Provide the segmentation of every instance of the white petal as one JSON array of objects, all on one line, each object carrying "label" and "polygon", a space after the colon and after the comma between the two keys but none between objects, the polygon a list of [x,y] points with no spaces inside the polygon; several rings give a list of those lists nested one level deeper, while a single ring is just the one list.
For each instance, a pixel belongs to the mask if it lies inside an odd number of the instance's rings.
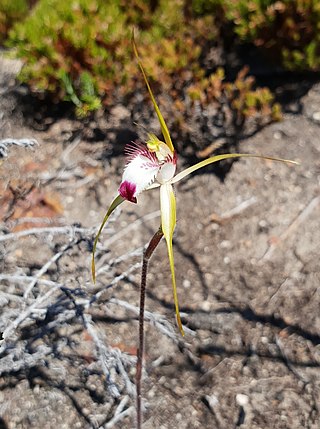
[{"label": "white petal", "polygon": [[161,167],[159,173],[158,171],[157,180],[160,184],[163,184],[167,182],[173,178],[176,170],[176,163],[172,161],[166,161]]},{"label": "white petal", "polygon": [[128,182],[134,184],[136,188],[134,196],[136,196],[148,187],[154,180],[160,168],[159,162],[154,161],[147,157],[139,154],[130,161],[125,168],[122,179],[122,182]]}]

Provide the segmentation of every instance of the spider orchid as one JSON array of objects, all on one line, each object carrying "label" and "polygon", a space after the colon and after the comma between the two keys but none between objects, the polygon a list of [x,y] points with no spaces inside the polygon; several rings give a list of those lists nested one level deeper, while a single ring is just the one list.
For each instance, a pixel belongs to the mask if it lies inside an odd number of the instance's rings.
[{"label": "spider orchid", "polygon": [[94,242],[92,256],[92,276],[95,283],[95,266],[94,257],[98,240],[101,233],[109,217],[116,208],[126,200],[133,203],[137,203],[137,198],[142,191],[160,187],[161,228],[166,242],[169,259],[177,324],[182,335],[184,334],[180,316],[175,275],[173,248],[172,240],[176,222],[176,202],[173,185],[195,171],[208,165],[228,158],[249,157],[260,158],[297,164],[296,162],[267,156],[248,154],[223,154],[210,157],[194,165],[175,175],[177,163],[177,157],[168,128],[157,104],[148,81],[144,68],[138,54],[137,48],[133,39],[133,49],[159,121],[164,141],[159,140],[154,134],[148,134],[149,139],[146,144],[136,143],[127,144],[125,152],[128,158],[120,186],[118,190],[119,194],[112,202],[102,222]]}]

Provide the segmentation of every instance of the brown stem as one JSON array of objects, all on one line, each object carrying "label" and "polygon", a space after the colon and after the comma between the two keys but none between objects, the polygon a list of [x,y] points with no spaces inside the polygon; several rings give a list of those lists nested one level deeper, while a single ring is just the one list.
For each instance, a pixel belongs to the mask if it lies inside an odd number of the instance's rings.
[{"label": "brown stem", "polygon": [[143,257],[141,277],[140,292],[140,301],[139,324],[139,345],[137,353],[136,376],[136,384],[137,406],[137,429],[142,429],[142,404],[141,391],[142,369],[144,349],[144,317],[145,299],[145,295],[147,280],[147,276],[148,264],[151,257],[156,248],[160,241],[163,236],[162,228],[159,228],[150,241],[148,246],[144,253]]}]

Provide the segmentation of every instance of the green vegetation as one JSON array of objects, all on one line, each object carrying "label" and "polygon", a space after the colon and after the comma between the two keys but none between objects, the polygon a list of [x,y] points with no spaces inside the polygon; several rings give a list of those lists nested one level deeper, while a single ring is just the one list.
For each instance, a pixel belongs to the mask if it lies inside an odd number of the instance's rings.
[{"label": "green vegetation", "polygon": [[290,70],[315,71],[320,69],[320,0],[315,0],[193,0],[193,9],[200,15],[207,14],[214,14],[219,17],[219,25],[222,32],[231,27],[240,42],[249,42],[264,50],[271,60],[279,62],[286,68]]},{"label": "green vegetation", "polygon": [[79,116],[129,97],[143,84],[132,55],[131,38],[132,27],[136,28],[140,54],[156,92],[160,84],[163,91],[174,100],[179,100],[171,109],[178,108],[172,117],[178,127],[183,128],[183,115],[189,105],[197,102],[203,108],[210,103],[226,102],[235,116],[237,123],[241,124],[249,117],[265,116],[271,120],[278,119],[280,115],[279,106],[273,104],[273,97],[268,89],[255,88],[253,79],[244,72],[240,72],[235,82],[226,82],[223,70],[219,70],[207,77],[200,60],[209,40],[215,41],[221,38],[225,27],[241,41],[254,43],[276,53],[286,67],[315,69],[319,67],[317,34],[315,30],[320,20],[320,1],[302,0],[291,1],[249,0],[195,0],[191,2],[184,0],[73,0],[67,3],[56,0],[22,0],[11,2],[5,0],[0,7],[0,24],[5,21],[5,33],[9,34],[5,45],[15,49],[16,55],[24,60],[25,65],[20,76],[21,81],[27,83],[32,91],[49,93],[55,101],[68,100],[76,106],[76,111]]},{"label": "green vegetation", "polygon": [[17,55],[25,60],[25,66],[20,77],[22,81],[27,82],[34,91],[49,91],[58,100],[64,99],[72,101],[76,106],[79,114],[84,114],[99,107],[101,103],[109,105],[114,102],[117,97],[130,94],[137,82],[141,81],[136,65],[132,59],[131,36],[133,26],[139,29],[139,47],[148,72],[154,80],[165,80],[170,87],[170,76],[174,74],[181,77],[184,69],[191,69],[194,76],[203,75],[197,60],[201,52],[201,42],[205,41],[204,32],[208,33],[208,25],[212,24],[212,18],[199,19],[194,19],[190,26],[184,8],[184,2],[163,0],[156,2],[137,0],[128,1],[116,0],[80,0],[68,2],[57,0],[40,0],[31,13],[22,23],[17,23],[10,33],[8,45],[16,48]]},{"label": "green vegetation", "polygon": [[28,15],[31,5],[37,1],[27,0],[1,0],[0,5],[0,45],[6,40],[9,31],[13,24],[24,19]]},{"label": "green vegetation", "polygon": [[230,108],[234,113],[236,117],[236,122],[241,126],[244,122],[246,118],[255,116],[259,113],[266,117],[271,115],[274,120],[281,119],[280,106],[276,103],[272,105],[273,100],[273,96],[267,88],[262,88],[254,89],[255,82],[253,76],[247,76],[248,68],[244,67],[238,74],[235,82],[226,82],[223,69],[220,68],[208,78],[204,78],[198,83],[188,88],[189,94],[192,100],[198,100],[203,107],[211,103],[228,103]]}]

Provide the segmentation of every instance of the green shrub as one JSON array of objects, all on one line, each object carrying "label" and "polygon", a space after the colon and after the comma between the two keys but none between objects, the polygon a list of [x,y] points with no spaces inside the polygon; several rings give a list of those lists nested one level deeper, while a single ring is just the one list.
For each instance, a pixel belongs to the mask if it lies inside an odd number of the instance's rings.
[{"label": "green shrub", "polygon": [[199,14],[218,14],[226,24],[232,24],[233,30],[238,37],[240,41],[253,43],[264,50],[273,60],[281,62],[283,66],[290,70],[310,70],[314,71],[320,69],[320,0],[213,0],[209,1],[199,0],[193,0],[193,8]]},{"label": "green shrub", "polygon": [[31,6],[36,2],[31,0],[1,0],[0,5],[0,45],[6,40],[9,31],[15,22],[23,20],[27,15]]},{"label": "green shrub", "polygon": [[[158,2],[135,0],[128,1],[120,0],[76,0],[69,2],[62,2],[58,0],[41,0],[27,19],[22,23],[17,24],[10,33],[9,46],[17,48],[17,55],[25,60],[25,66],[20,77],[22,81],[27,82],[34,91],[50,91],[57,100],[66,99],[75,103],[79,112],[86,112],[97,108],[101,99],[104,104],[113,103],[119,94],[124,95],[132,91],[138,77],[137,65],[132,61],[131,34],[133,26],[140,28],[139,43],[141,54],[144,59],[148,73],[156,80],[160,80],[160,75],[164,74],[164,79],[174,73],[178,73],[191,63],[196,64],[200,51],[189,34],[190,30],[186,21],[183,1],[174,1],[162,0]],[[196,21],[191,33],[197,38],[197,28]]]},{"label": "green shrub", "polygon": [[274,120],[278,120],[281,118],[280,107],[277,103],[273,104],[274,98],[271,92],[266,88],[254,88],[255,81],[253,77],[248,75],[248,68],[244,67],[238,74],[235,82],[226,82],[224,72],[221,67],[213,74],[209,78],[205,78],[197,84],[189,87],[188,92],[191,99],[200,101],[202,108],[212,103],[221,104],[226,103],[234,113],[236,121],[239,125],[243,124],[246,118],[259,116],[270,117]]},{"label": "green shrub", "polygon": [[[185,121],[194,111],[194,107],[197,102],[204,113],[210,103],[216,104],[225,103],[238,123],[244,122],[249,117],[256,117],[266,115],[268,121],[275,118],[272,97],[268,90],[253,90],[253,80],[240,73],[235,83],[226,83],[220,71],[210,77],[205,77],[205,71],[200,64],[200,56],[208,41],[217,37],[217,33],[213,17],[209,15],[196,16],[187,0],[73,0],[69,2],[58,0],[39,0],[29,16],[11,30],[8,45],[15,48],[17,55],[26,62],[19,79],[28,84],[33,92],[49,92],[56,101],[69,100],[75,105],[77,114],[81,116],[104,105],[110,105],[128,98],[145,86],[132,53],[131,39],[133,27],[137,29],[136,34],[140,55],[155,91],[160,88],[173,103],[165,103],[170,106],[167,115],[171,124],[175,125],[179,135],[187,141],[189,134]],[[191,125],[199,129],[204,125],[198,120]],[[214,93],[215,89],[222,94]]]},{"label": "green shrub", "polygon": [[[214,151],[219,148],[221,144],[233,144],[250,135],[269,123],[280,120],[282,116],[280,104],[274,102],[274,97],[268,88],[256,87],[254,78],[248,75],[248,68],[244,67],[238,74],[235,80],[230,82],[226,80],[224,70],[220,68],[214,73],[191,84],[186,88],[187,97],[184,103],[179,102],[173,103],[174,108],[173,112],[165,112],[167,117],[171,113],[171,120],[173,117],[178,124],[175,131],[177,136],[187,141],[192,149],[190,156],[196,154],[200,158],[209,156]],[[180,150],[186,152],[184,147],[179,146],[179,140],[177,144]]]}]

